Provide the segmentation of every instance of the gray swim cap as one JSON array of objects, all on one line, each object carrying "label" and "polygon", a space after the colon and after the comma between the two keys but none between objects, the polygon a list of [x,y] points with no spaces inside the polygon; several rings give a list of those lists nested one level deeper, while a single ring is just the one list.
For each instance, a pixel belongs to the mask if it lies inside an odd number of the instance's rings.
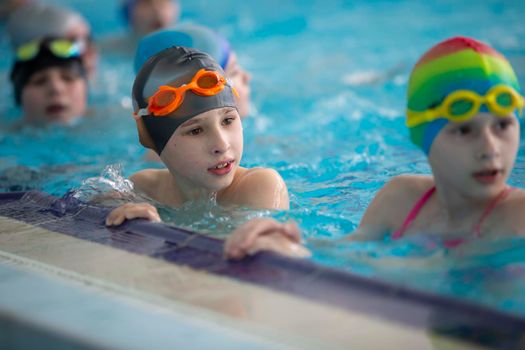
[{"label": "gray swim cap", "polygon": [[11,45],[14,49],[31,41],[45,37],[67,37],[68,31],[76,24],[81,23],[89,28],[87,21],[77,12],[69,9],[48,4],[36,3],[31,3],[21,7],[11,14],[6,25],[6,29]]},{"label": "gray swim cap", "polygon": [[[163,85],[168,85],[172,87],[179,87],[190,82],[197,72],[202,69],[218,72],[224,78],[225,73],[216,61],[209,55],[195,49],[174,46],[158,53],[145,62],[135,79],[132,91],[133,106],[135,113],[148,108],[147,100],[156,93],[159,87]],[[195,116],[213,109],[225,107],[237,108],[231,86],[228,82],[219,93],[211,96],[202,96],[195,93],[191,90],[185,91],[183,103],[175,110],[165,116],[143,115],[137,118],[137,125],[141,144],[148,148],[154,149],[159,155],[174,132],[180,125]]]}]

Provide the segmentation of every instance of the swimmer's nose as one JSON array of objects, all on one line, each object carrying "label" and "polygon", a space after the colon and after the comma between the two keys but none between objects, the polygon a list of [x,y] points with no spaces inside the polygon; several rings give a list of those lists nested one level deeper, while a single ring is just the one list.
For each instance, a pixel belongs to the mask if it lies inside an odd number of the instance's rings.
[{"label": "swimmer's nose", "polygon": [[220,154],[224,153],[230,149],[230,144],[228,139],[226,133],[221,130],[217,130],[210,135],[211,148],[213,153],[216,154]]},{"label": "swimmer's nose", "polygon": [[500,155],[498,138],[490,127],[487,127],[482,129],[480,136],[480,142],[478,154],[478,158],[481,160],[490,160],[499,157]]},{"label": "swimmer's nose", "polygon": [[55,95],[63,91],[66,86],[66,85],[63,80],[57,77],[53,77],[48,80],[48,82],[47,87],[49,92],[51,95]]}]

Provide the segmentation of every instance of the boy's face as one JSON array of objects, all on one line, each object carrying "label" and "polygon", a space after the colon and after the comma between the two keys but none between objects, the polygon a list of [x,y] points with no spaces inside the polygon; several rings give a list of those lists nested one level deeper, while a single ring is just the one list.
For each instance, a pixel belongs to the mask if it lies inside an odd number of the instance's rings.
[{"label": "boy's face", "polygon": [[66,124],[75,118],[84,114],[86,109],[87,99],[87,84],[84,78],[75,70],[63,67],[51,67],[36,72],[32,75],[27,83],[22,90],[21,99],[21,105],[24,112],[24,118],[28,121],[34,123],[48,123],[53,122]]},{"label": "boy's face", "polygon": [[247,72],[238,64],[236,55],[232,52],[230,55],[225,71],[226,77],[232,81],[233,86],[238,91],[239,97],[235,96],[236,102],[239,112],[240,116],[244,118],[249,114],[250,110],[250,85],[251,75]]},{"label": "boy's face", "polygon": [[131,24],[136,35],[143,36],[160,29],[165,28],[174,24],[179,15],[179,7],[178,2],[171,0],[137,0],[131,12]]},{"label": "boy's face", "polygon": [[445,185],[450,189],[461,195],[483,200],[498,195],[504,188],[514,164],[519,144],[520,127],[518,119],[512,115],[505,117],[496,116],[489,113],[479,113],[474,117],[466,122],[458,123],[448,123],[440,132],[432,144],[429,155],[429,160],[436,182]]},{"label": "boy's face", "polygon": [[236,109],[229,107],[223,107],[204,112],[188,120],[177,128],[162,151],[160,156],[162,160],[176,179],[197,188],[202,188],[212,191],[218,191],[227,187],[232,183],[236,169],[241,161],[243,149],[243,133],[240,117]]}]

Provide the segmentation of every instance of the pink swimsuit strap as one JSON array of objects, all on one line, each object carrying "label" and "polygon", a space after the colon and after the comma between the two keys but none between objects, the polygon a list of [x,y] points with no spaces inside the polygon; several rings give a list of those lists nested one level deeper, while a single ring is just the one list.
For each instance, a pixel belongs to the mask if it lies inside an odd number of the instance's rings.
[{"label": "pink swimsuit strap", "polygon": [[497,197],[488,204],[481,216],[478,222],[473,228],[473,231],[476,236],[476,237],[480,237],[481,233],[481,227],[484,221],[490,214],[499,202],[506,198],[510,193],[513,189],[512,187],[508,186],[497,196]]},{"label": "pink swimsuit strap", "polygon": [[[396,240],[402,237],[408,228],[415,219],[423,207],[436,190],[435,185],[426,192],[423,195],[414,206],[411,210],[400,228],[392,234],[392,239]],[[486,218],[487,218],[499,202],[508,196],[513,189],[512,187],[508,186],[495,198],[487,205],[480,218],[473,228],[473,232],[478,238],[481,233],[481,227]],[[445,247],[453,247],[463,243],[464,239],[459,238],[444,242]]]},{"label": "pink swimsuit strap", "polygon": [[392,239],[398,239],[402,237],[407,229],[416,218],[420,211],[436,190],[436,186],[433,186],[423,194],[423,195],[414,206],[408,214],[401,227],[396,231],[392,235]]}]

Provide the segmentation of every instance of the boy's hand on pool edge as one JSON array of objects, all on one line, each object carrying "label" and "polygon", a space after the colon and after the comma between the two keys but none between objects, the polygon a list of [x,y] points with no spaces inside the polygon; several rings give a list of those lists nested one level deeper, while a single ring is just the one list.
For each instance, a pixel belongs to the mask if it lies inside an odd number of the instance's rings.
[{"label": "boy's hand on pool edge", "polygon": [[309,251],[301,244],[301,235],[297,224],[293,222],[281,223],[273,219],[267,218],[258,218],[249,221],[238,228],[227,238],[224,247],[224,254],[227,259],[242,259],[248,255],[252,255],[261,251],[271,251],[283,255],[294,257],[307,257],[311,255]]},{"label": "boy's hand on pool edge", "polygon": [[160,222],[161,220],[157,210],[154,206],[148,203],[128,203],[113,209],[107,217],[105,222],[106,226],[117,226],[122,224],[125,220],[129,220],[138,218],[145,219],[155,222]]}]

